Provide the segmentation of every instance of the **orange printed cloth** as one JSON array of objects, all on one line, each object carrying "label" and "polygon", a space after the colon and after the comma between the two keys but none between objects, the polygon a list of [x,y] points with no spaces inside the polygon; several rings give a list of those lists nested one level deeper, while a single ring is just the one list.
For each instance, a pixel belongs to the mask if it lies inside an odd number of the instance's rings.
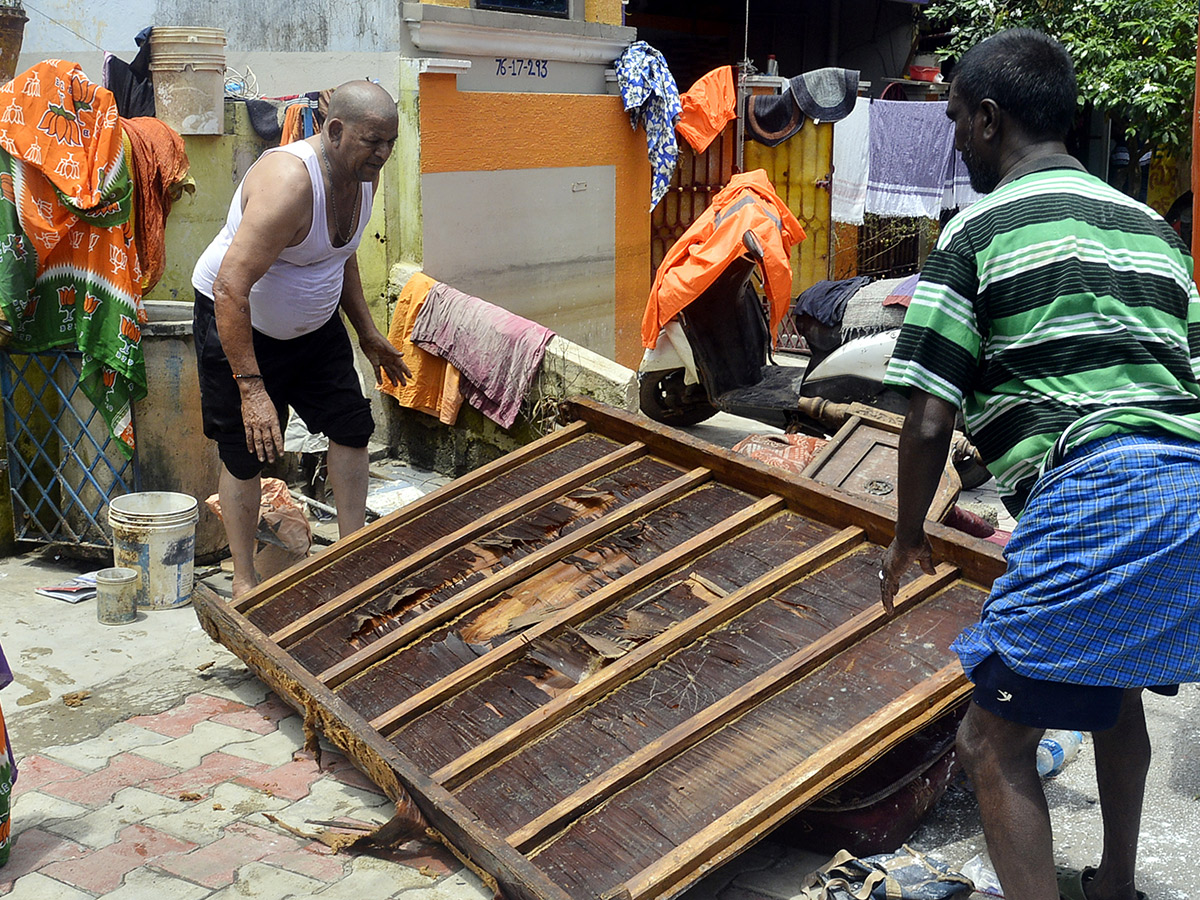
[{"label": "orange printed cloth", "polygon": [[166,265],[165,224],[173,203],[182,190],[189,188],[194,192],[194,185],[188,178],[189,163],[182,137],[173,129],[159,119],[151,117],[137,117],[131,119],[121,118],[120,122],[131,151],[136,213],[134,224],[136,250],[142,275],[141,284],[143,293],[148,292],[162,277]]},{"label": "orange printed cloth", "polygon": [[675,128],[688,142],[697,153],[703,153],[729,122],[737,117],[736,106],[736,93],[731,66],[723,66],[709,72],[692,85],[688,91],[680,96],[682,112]]},{"label": "orange printed cloth", "polygon": [[79,386],[106,421],[119,446],[130,455],[134,449],[131,403],[146,394],[146,376],[140,340],[142,324],[146,321],[131,212],[132,180],[112,92],[89,81],[77,64],[54,60],[40,62],[0,88],[0,308],[13,326],[13,349],[30,353],[75,345],[84,357]]},{"label": "orange printed cloth", "polygon": [[728,185],[715,195],[711,204],[668,251],[656,273],[642,323],[643,346],[654,349],[661,328],[713,283],[729,264],[746,252],[742,235],[749,229],[755,233],[763,247],[766,293],[770,303],[771,333],[774,341],[781,320],[790,306],[792,281],[790,255],[792,247],[806,236],[797,218],[776,194],[764,170],[758,169],[733,176]]},{"label": "orange printed cloth", "polygon": [[464,399],[461,391],[459,370],[446,360],[423,349],[411,341],[413,326],[429,292],[438,282],[422,273],[414,273],[403,288],[394,310],[388,337],[393,346],[405,354],[405,361],[412,373],[412,377],[405,386],[394,385],[388,379],[378,389],[395,397],[401,406],[417,410],[436,417],[445,424],[454,425]]},{"label": "orange printed cloth", "polygon": [[801,434],[775,434],[769,435],[751,434],[734,445],[731,449],[771,466],[784,470],[799,476],[828,443],[827,439]]}]

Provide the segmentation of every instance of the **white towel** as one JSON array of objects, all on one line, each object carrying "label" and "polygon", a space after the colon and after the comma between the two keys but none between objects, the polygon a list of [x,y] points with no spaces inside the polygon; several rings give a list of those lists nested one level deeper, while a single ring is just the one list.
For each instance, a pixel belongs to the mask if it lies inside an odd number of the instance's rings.
[{"label": "white towel", "polygon": [[857,102],[850,114],[834,124],[833,141],[833,167],[831,215],[834,221],[858,225],[863,224],[868,182],[870,133],[870,103],[864,100]]},{"label": "white towel", "polygon": [[946,103],[930,101],[894,101],[874,100],[870,105],[870,165],[865,212],[888,216],[939,218],[953,152],[953,124],[946,116]]},{"label": "white towel", "polygon": [[971,187],[968,172],[960,152],[955,150],[952,155],[946,181],[946,187],[942,202],[943,209],[964,209],[972,204],[982,196]]}]

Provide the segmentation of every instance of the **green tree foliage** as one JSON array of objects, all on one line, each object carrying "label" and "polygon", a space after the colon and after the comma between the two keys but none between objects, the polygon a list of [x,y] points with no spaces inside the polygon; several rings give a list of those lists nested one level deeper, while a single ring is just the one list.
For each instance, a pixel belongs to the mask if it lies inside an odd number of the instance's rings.
[{"label": "green tree foliage", "polygon": [[1197,3],[1193,0],[934,0],[923,15],[935,31],[950,29],[951,41],[942,51],[943,57],[957,56],[984,38],[1010,27],[1031,27],[1057,37],[1069,49],[1076,66],[1081,103],[1090,103],[1124,120],[1129,131],[1171,152],[1189,146],[1197,47]]}]

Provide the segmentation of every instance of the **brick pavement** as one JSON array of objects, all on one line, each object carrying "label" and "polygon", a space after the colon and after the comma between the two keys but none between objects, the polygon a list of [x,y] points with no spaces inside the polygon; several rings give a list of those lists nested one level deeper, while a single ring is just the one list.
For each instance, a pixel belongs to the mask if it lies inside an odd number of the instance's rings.
[{"label": "brick pavement", "polygon": [[266,818],[268,812],[294,828],[316,831],[306,820],[316,819],[368,825],[387,821],[391,802],[340,754],[325,748],[320,766],[300,749],[303,741],[300,717],[258,684],[249,703],[220,691],[194,693],[174,707],[155,715],[137,715],[77,744],[49,747],[21,759],[13,813],[14,844],[10,863],[0,870],[0,894],[18,900],[145,900],[243,900],[252,896],[272,900],[297,897],[435,900],[477,900],[491,895],[444,847],[414,842],[381,858],[332,853],[324,843],[295,836]]}]

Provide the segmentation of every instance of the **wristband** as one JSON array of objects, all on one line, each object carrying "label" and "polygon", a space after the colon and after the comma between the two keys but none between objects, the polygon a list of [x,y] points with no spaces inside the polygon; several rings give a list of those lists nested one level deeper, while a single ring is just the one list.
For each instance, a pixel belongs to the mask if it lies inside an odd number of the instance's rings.
[{"label": "wristband", "polygon": [[255,379],[262,380],[263,376],[258,373],[247,373],[243,374],[234,374],[233,377],[236,380]]}]

